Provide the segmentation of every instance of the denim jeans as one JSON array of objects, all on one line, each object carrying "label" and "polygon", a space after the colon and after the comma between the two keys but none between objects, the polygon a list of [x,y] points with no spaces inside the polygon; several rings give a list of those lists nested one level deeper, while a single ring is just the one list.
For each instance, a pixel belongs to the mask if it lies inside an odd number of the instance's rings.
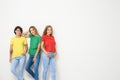
[{"label": "denim jeans", "polygon": [[[38,76],[39,78],[39,74],[38,69],[39,67],[40,60],[40,56],[39,54],[36,58],[36,60],[37,61],[33,62],[34,55],[29,55],[29,58],[26,65],[26,70],[35,80],[39,80]],[[32,64],[34,68],[34,72],[31,68]]]},{"label": "denim jeans", "polygon": [[43,66],[43,76],[42,74],[43,80],[46,80],[48,68],[50,65],[50,69],[51,75],[52,80],[56,80],[56,73],[55,64],[55,60],[54,56],[53,58],[54,54],[53,52],[49,52],[50,56],[50,58],[48,58],[46,54],[43,52],[42,56]]},{"label": "denim jeans", "polygon": [[25,64],[26,56],[24,55],[19,56],[21,57],[17,57],[12,59],[11,68],[11,72],[16,76],[18,80],[23,80],[23,71]]}]

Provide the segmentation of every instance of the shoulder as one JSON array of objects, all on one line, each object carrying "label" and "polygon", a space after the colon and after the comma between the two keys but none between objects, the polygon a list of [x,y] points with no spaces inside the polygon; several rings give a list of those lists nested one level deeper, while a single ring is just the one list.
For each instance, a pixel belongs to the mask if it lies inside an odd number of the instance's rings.
[{"label": "shoulder", "polygon": [[47,35],[42,35],[42,37],[45,37]]},{"label": "shoulder", "polygon": [[30,38],[34,36],[31,34],[28,35]]},{"label": "shoulder", "polygon": [[39,38],[37,39],[41,39],[41,36],[39,35],[35,37]]},{"label": "shoulder", "polygon": [[42,35],[42,38],[46,38],[46,35]]}]

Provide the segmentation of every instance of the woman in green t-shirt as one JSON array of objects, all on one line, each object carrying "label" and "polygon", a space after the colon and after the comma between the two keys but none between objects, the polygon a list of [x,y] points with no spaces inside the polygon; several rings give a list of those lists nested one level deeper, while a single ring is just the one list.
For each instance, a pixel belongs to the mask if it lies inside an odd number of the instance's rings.
[{"label": "woman in green t-shirt", "polygon": [[[36,28],[33,26],[32,26],[28,29],[30,30],[22,35],[26,37],[26,38],[30,38],[30,42],[29,53],[28,51],[29,55],[29,58],[26,65],[26,70],[35,80],[39,80],[38,75],[39,77],[38,67],[39,69],[40,55],[40,49],[41,41],[41,37],[38,32]],[[32,70],[31,68],[32,64],[34,69]]]}]

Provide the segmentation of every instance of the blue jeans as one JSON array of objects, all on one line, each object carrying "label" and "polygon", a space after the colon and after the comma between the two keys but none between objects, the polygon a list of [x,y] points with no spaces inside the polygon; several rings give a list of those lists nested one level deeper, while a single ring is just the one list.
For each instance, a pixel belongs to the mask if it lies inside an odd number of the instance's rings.
[{"label": "blue jeans", "polygon": [[[26,67],[26,71],[36,80],[39,80],[38,75],[39,77],[39,72],[38,71],[40,59],[40,55],[39,54],[36,58],[36,60],[37,61],[33,62],[34,55],[29,55],[29,59],[28,59]],[[33,70],[31,68],[32,64],[34,68],[34,73]]]},{"label": "blue jeans", "polygon": [[56,74],[55,64],[55,60],[54,56],[53,58],[54,54],[53,52],[49,52],[50,56],[50,58],[48,58],[46,54],[43,52],[42,56],[43,66],[43,80],[46,80],[48,68],[49,65],[50,67],[50,68],[52,80],[56,80]]},{"label": "blue jeans", "polygon": [[18,80],[23,80],[23,71],[25,64],[26,56],[24,55],[19,56],[21,57],[17,57],[12,59],[11,68],[11,72],[16,76]]}]

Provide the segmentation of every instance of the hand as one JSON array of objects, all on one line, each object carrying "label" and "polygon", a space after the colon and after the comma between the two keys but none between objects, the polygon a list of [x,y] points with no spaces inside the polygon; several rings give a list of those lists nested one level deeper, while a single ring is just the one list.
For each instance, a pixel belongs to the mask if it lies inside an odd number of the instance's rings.
[{"label": "hand", "polygon": [[21,54],[25,56],[26,56],[26,53]]},{"label": "hand", "polygon": [[54,57],[55,58],[57,54],[55,51],[53,58]]},{"label": "hand", "polygon": [[48,58],[50,58],[50,54],[47,52],[46,54]]},{"label": "hand", "polygon": [[10,64],[12,62],[12,58],[10,58],[9,60]]},{"label": "hand", "polygon": [[36,61],[36,57],[34,57],[33,60],[34,63]]}]

